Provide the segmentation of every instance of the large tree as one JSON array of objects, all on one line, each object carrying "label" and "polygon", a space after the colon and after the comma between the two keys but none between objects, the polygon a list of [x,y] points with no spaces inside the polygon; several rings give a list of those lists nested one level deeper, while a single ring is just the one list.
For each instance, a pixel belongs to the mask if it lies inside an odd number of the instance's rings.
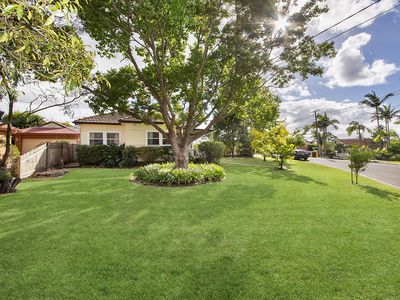
[{"label": "large tree", "polygon": [[400,116],[400,110],[397,110],[389,104],[390,105],[383,105],[383,106],[379,108],[379,115],[382,120],[384,120],[385,124],[385,129],[387,133],[390,131],[390,124],[393,119],[397,116]]},{"label": "large tree", "polygon": [[[298,75],[303,79],[311,75],[321,75],[324,69],[316,63],[322,56],[335,54],[332,43],[317,44],[310,36],[306,35],[307,25],[313,18],[328,10],[316,0],[310,0],[301,7],[291,5],[291,1],[233,0],[119,0],[110,1],[88,0],[81,2],[82,7],[79,14],[85,29],[98,43],[98,48],[102,54],[110,56],[119,53],[129,62],[127,67],[112,71],[111,77],[126,79],[117,85],[127,89],[122,92],[107,92],[105,86],[100,87],[103,92],[96,91],[92,102],[97,111],[112,110],[128,113],[155,127],[162,135],[169,138],[174,152],[176,167],[185,168],[188,163],[188,148],[191,143],[207,133],[215,124],[233,114],[257,95],[261,88],[272,85],[281,86]],[[119,94],[124,97],[111,99],[103,94]],[[155,119],[161,119],[166,127],[156,124]]]},{"label": "large tree", "polygon": [[[30,1],[5,0],[0,3],[0,94],[3,100],[8,100],[8,114],[5,151],[0,162],[0,167],[3,174],[7,174],[7,163],[11,146],[11,122],[14,112],[14,104],[18,98],[18,87],[26,81],[37,80],[54,82],[58,81],[63,85],[66,92],[71,90],[78,86],[90,76],[90,72],[93,67],[93,56],[87,52],[85,47],[71,26],[68,17],[76,12],[77,1],[72,0],[54,1],[50,0]],[[15,184],[8,179],[1,182],[0,192],[6,193],[13,189]]]},{"label": "large tree", "polygon": [[263,131],[275,125],[279,116],[279,109],[280,99],[264,88],[261,91],[239,110],[234,114],[216,123],[214,127],[214,135],[215,139],[222,141],[227,147],[228,152],[232,157],[236,154],[243,155],[252,155],[251,140],[250,130],[253,128]]}]

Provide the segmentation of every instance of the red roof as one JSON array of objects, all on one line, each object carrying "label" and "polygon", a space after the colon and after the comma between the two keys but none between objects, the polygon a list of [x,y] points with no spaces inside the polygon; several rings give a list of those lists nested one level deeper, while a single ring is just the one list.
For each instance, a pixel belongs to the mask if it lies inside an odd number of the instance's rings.
[{"label": "red roof", "polygon": [[[12,134],[15,135],[29,136],[30,135],[43,135],[50,136],[54,135],[55,136],[66,135],[71,137],[72,138],[79,138],[80,134],[79,132],[75,130],[61,124],[59,125],[61,126],[48,127],[49,123],[45,123],[43,127],[39,126],[40,127],[36,127],[20,129],[13,127],[12,128]],[[7,124],[4,124],[0,125],[0,132],[5,133],[7,128]],[[58,125],[58,123],[52,122],[56,125]]]}]

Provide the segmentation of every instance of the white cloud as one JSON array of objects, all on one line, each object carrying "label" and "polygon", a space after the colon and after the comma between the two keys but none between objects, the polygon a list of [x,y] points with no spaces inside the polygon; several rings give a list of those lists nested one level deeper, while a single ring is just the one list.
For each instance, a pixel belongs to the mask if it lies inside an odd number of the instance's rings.
[{"label": "white cloud", "polygon": [[[348,99],[341,101],[330,100],[325,98],[317,98],[315,99],[306,99],[294,101],[283,101],[280,108],[282,119],[286,120],[287,126],[289,130],[293,130],[297,128],[301,128],[312,123],[314,119],[313,113],[315,109],[320,113],[326,112],[330,118],[336,119],[340,122],[338,131],[331,128],[332,133],[341,138],[347,138],[346,128],[351,121],[355,120],[360,122],[370,128],[375,128],[375,123],[370,120],[371,109],[367,107],[361,106],[356,102],[353,102]],[[399,132],[400,132],[400,126],[392,124],[391,127]]]},{"label": "white cloud", "polygon": [[365,61],[365,58],[361,50],[363,46],[369,43],[371,35],[367,33],[361,33],[350,37],[343,42],[335,57],[330,61],[326,74],[328,81],[328,86],[332,87],[337,86],[343,87],[360,86],[371,86],[386,83],[386,78],[400,70],[394,63],[387,63],[381,59],[377,59],[370,64]]},{"label": "white cloud", "polygon": [[[327,0],[326,4],[330,10],[326,13],[321,15],[310,22],[309,31],[312,35],[325,29],[358,11],[376,1],[377,0],[358,0],[354,1],[338,0]],[[322,39],[329,37],[329,33],[341,32],[350,28],[370,18],[389,9],[398,3],[398,0],[383,0],[354,16],[337,26],[333,28],[327,33],[321,36]],[[372,20],[360,26],[362,29],[372,24],[376,20]]]},{"label": "white cloud", "polygon": [[311,96],[311,94],[306,84],[303,82],[299,80],[293,80],[286,86],[282,88],[278,88],[272,89],[272,93],[273,92],[277,94],[285,101],[285,100],[290,101],[300,99],[306,97]]}]

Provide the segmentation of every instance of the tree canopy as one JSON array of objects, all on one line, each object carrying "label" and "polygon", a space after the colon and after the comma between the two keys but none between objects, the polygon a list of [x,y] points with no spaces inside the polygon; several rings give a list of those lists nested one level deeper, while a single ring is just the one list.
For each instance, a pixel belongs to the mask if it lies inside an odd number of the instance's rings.
[{"label": "tree canopy", "polygon": [[[285,1],[279,5],[272,1],[228,0],[117,0],[111,1],[91,0],[81,2],[82,7],[79,14],[85,29],[97,42],[101,53],[110,56],[120,53],[130,65],[110,73],[107,79],[120,78],[125,80],[115,85],[127,87],[124,91],[115,91],[110,79],[112,92],[105,91],[106,87],[100,87],[102,92],[96,91],[91,102],[96,109],[123,110],[153,126],[170,140],[175,154],[175,160],[178,167],[187,167],[188,151],[189,144],[207,133],[218,122],[233,114],[257,95],[263,87],[280,86],[297,76],[304,79],[310,75],[321,75],[324,69],[316,63],[321,57],[335,54],[331,43],[317,44],[306,32],[308,22],[328,9],[315,0],[310,0],[294,12],[290,12],[290,3]],[[277,24],[283,17],[287,19],[287,28],[280,28]],[[165,127],[157,125],[153,119],[163,119]],[[102,93],[123,96],[119,98],[104,97]]]},{"label": "tree canopy", "polygon": [[45,123],[45,119],[40,115],[36,114],[28,114],[25,112],[15,111],[12,116],[10,121],[9,119],[9,115],[4,115],[2,119],[6,123],[10,122],[12,126],[16,127],[17,128],[26,128],[38,126],[42,125]]}]

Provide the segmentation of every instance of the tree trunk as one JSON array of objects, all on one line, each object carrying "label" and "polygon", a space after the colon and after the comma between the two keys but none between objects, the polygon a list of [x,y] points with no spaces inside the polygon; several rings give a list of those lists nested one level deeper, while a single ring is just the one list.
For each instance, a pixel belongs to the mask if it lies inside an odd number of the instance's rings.
[{"label": "tree trunk", "polygon": [[353,168],[351,168],[351,183],[354,184],[353,173]]},{"label": "tree trunk", "polygon": [[[8,90],[9,106],[6,135],[5,146],[5,151],[1,159],[0,164],[0,169],[2,169],[4,173],[8,173],[7,163],[11,150],[11,121],[13,114],[13,110],[14,102],[16,101],[15,94],[9,91]],[[0,193],[3,194],[14,192],[16,187],[21,180],[18,177],[7,180],[4,180],[0,185]]]},{"label": "tree trunk", "polygon": [[177,142],[173,143],[172,141],[172,146],[174,154],[175,166],[177,168],[182,168],[186,169],[188,168],[189,158],[188,145],[185,144],[181,145],[180,146]]}]

